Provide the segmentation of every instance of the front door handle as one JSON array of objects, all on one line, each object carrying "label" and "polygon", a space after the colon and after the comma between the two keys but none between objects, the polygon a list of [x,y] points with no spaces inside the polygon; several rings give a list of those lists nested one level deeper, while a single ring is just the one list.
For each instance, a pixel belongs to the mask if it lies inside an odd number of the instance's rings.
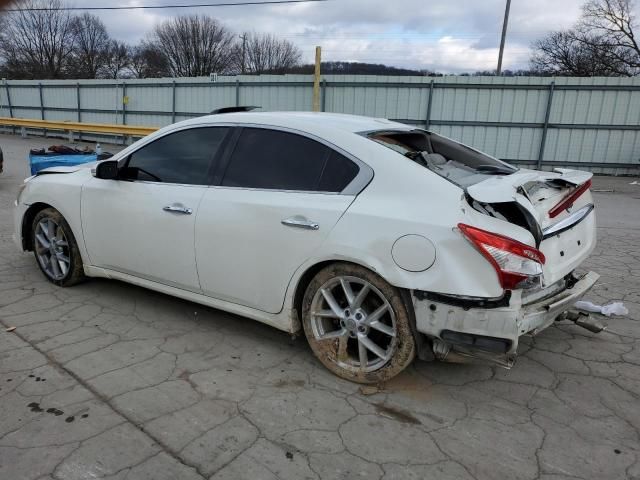
[{"label": "front door handle", "polygon": [[191,215],[194,211],[190,208],[184,207],[185,206],[174,205],[171,205],[163,207],[163,211],[174,213],[178,213],[187,215]]},{"label": "front door handle", "polygon": [[284,225],[295,228],[299,228],[309,230],[319,230],[320,227],[318,223],[310,221],[303,217],[294,217],[285,219],[280,222]]}]

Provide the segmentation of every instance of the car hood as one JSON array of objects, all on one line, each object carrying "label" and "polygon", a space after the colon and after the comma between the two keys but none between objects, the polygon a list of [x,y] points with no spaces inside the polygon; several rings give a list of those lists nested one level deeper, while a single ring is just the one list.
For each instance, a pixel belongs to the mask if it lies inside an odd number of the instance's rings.
[{"label": "car hood", "polygon": [[93,162],[85,163],[77,165],[71,166],[63,166],[49,167],[41,170],[37,172],[35,176],[50,174],[67,174],[76,172],[81,170],[92,169],[100,162],[95,161]]}]

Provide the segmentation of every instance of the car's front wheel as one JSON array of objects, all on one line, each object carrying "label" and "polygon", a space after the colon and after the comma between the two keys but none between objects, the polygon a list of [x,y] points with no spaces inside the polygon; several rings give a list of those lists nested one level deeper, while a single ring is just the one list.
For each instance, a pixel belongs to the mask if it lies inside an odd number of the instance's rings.
[{"label": "car's front wheel", "polygon": [[362,383],[377,383],[386,381],[398,374],[411,363],[415,355],[416,347],[410,324],[410,316],[399,290],[374,273],[360,266],[346,263],[336,263],[321,270],[308,285],[303,301],[302,322],[306,337],[315,355],[330,370],[342,378]]},{"label": "car's front wheel", "polygon": [[65,287],[74,285],[84,279],[83,264],[77,243],[69,225],[62,215],[55,208],[46,208],[36,214],[32,224],[32,243],[34,252],[38,265],[49,281],[57,285]]}]

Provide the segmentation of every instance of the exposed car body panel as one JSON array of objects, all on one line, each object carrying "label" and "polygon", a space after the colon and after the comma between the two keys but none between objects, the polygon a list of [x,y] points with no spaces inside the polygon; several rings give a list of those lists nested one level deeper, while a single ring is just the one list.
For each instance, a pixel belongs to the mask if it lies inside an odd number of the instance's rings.
[{"label": "exposed car body panel", "polygon": [[[551,218],[548,211],[557,205],[577,185],[583,184],[591,179],[592,173],[564,170],[563,173],[553,173],[528,171],[494,179],[490,179],[468,188],[468,192],[474,199],[489,205],[511,202],[517,203],[530,212],[537,223],[542,234],[575,211],[593,203],[591,193],[587,191],[578,198],[568,210],[556,218]],[[584,220],[559,234],[541,237],[538,246],[548,260],[544,266],[544,279],[546,284],[554,283],[575,269],[595,248],[596,240],[595,213],[590,213]],[[526,184],[530,189],[535,188],[535,193],[529,195],[518,193]],[[547,182],[563,182],[558,186],[550,186]]]},{"label": "exposed car body panel", "polygon": [[[486,339],[504,340],[505,351],[491,351],[482,348],[475,350],[461,342],[446,346],[460,353],[496,361],[507,367],[513,363],[517,350],[519,337],[526,334],[536,334],[550,326],[561,312],[571,309],[574,303],[578,300],[595,284],[599,277],[596,273],[592,272],[583,277],[569,289],[563,289],[559,294],[530,303],[526,306],[522,304],[520,295],[515,295],[507,306],[492,309],[482,308],[470,308],[450,305],[436,301],[420,299],[414,296],[414,306],[416,310],[417,326],[418,330],[440,339],[444,332],[457,332]],[[441,351],[441,359],[445,359],[450,352],[448,348]]]},{"label": "exposed car body panel", "polygon": [[556,172],[543,172],[525,169],[520,169],[519,171],[508,176],[493,177],[482,182],[469,187],[468,191],[471,196],[477,200],[487,203],[495,203],[513,201],[518,188],[530,182],[537,182],[542,183],[559,180],[575,185],[581,184],[592,178],[593,173],[573,170],[564,170]]}]

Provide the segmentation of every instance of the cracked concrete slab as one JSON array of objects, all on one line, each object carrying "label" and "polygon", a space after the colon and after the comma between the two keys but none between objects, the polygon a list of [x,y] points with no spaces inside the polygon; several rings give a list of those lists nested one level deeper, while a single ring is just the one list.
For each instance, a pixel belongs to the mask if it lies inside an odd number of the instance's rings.
[{"label": "cracked concrete slab", "polygon": [[376,480],[381,478],[384,472],[381,466],[374,462],[369,462],[361,458],[346,452],[335,454],[325,454],[313,453],[309,455],[309,467],[316,473],[320,479],[327,480],[332,479],[349,480],[353,479],[366,480]]},{"label": "cracked concrete slab", "polygon": [[227,479],[232,480],[240,478],[250,478],[292,480],[316,480],[320,478],[318,474],[311,469],[308,459],[303,455],[295,454],[265,439],[258,439],[256,442],[239,455],[230,463],[215,474],[212,479],[218,480]]},{"label": "cracked concrete slab", "polygon": [[[560,324],[521,342],[521,356],[511,371],[488,365],[461,365],[419,362],[376,391],[366,391],[329,373],[314,359],[303,339],[293,341],[287,335],[255,322],[115,281],[95,280],[64,290],[45,281],[30,254],[17,253],[11,240],[11,207],[18,183],[27,176],[25,156],[28,148],[56,142],[0,135],[5,157],[5,173],[0,178],[0,324],[18,327],[12,332],[0,331],[0,478],[16,480],[139,479],[397,479],[623,479],[640,480],[640,243],[640,225],[633,216],[625,225],[617,218],[638,207],[639,195],[625,187],[611,194],[594,194],[604,214],[599,217],[598,247],[584,267],[597,270],[603,277],[589,297],[593,302],[624,301],[631,314],[605,320],[611,331],[597,336],[570,324]],[[629,183],[629,179],[594,179],[614,186]]]},{"label": "cracked concrete slab", "polygon": [[126,468],[133,468],[159,453],[160,447],[130,424],[126,423],[105,431],[85,441],[59,464],[53,472],[54,478],[62,478],[66,480],[83,480],[87,478],[98,478],[113,475]]},{"label": "cracked concrete slab", "polygon": [[153,437],[162,439],[165,444],[177,451],[183,450],[189,444],[204,435],[210,432],[216,427],[225,423],[238,414],[237,406],[231,402],[205,399],[196,404],[150,421],[144,425],[144,430],[150,433]]},{"label": "cracked concrete slab", "polygon": [[201,436],[189,443],[185,448],[181,450],[180,455],[188,462],[198,467],[199,471],[209,475],[218,472],[245,452],[259,439],[260,431],[243,416],[235,416],[226,422],[214,427]]}]

